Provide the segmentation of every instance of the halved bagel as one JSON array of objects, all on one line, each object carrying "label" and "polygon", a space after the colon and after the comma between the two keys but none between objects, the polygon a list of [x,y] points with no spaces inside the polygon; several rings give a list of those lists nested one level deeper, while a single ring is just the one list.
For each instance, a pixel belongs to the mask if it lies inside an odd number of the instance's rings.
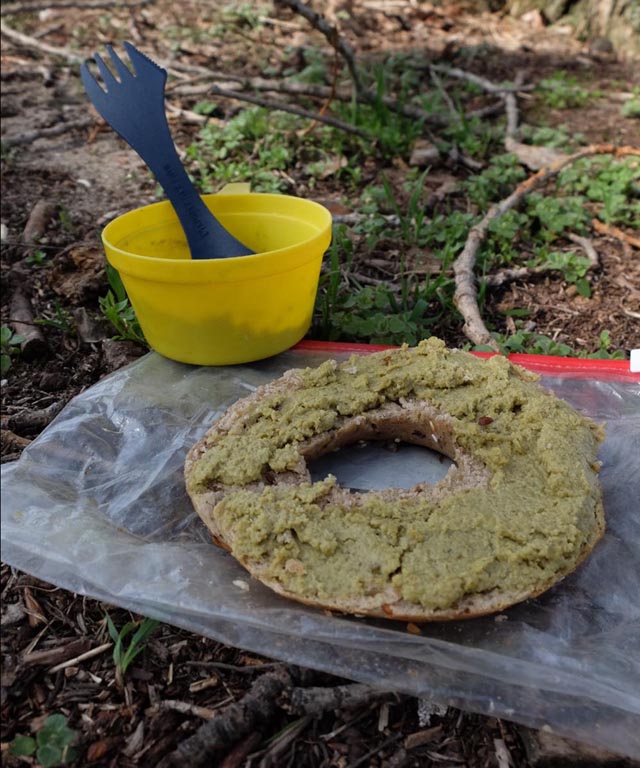
[{"label": "halved bagel", "polygon": [[[345,362],[327,361],[316,368],[292,370],[234,404],[189,452],[185,466],[186,487],[195,508],[219,544],[229,550],[251,574],[278,593],[304,603],[345,612],[412,621],[453,619],[491,613],[543,592],[572,571],[589,554],[605,530],[596,452],[604,430],[538,385],[536,376],[498,356],[485,361],[465,352],[449,350],[436,338],[413,347],[354,357]],[[312,483],[306,462],[357,441],[397,439],[429,447],[448,456],[455,463],[437,485],[419,484],[410,489],[356,492],[341,487],[333,476]]]}]

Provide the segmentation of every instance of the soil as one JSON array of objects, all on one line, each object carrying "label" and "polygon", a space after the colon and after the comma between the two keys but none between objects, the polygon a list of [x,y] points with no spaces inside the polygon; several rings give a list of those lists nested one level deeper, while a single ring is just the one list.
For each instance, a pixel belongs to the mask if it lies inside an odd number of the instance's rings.
[{"label": "soil", "polygon": [[[2,303],[3,324],[12,324],[26,307],[26,326],[40,332],[13,360],[2,386],[2,461],[13,461],[72,397],[148,350],[130,341],[115,341],[97,303],[108,289],[99,235],[101,227],[118,213],[157,200],[155,184],[139,159],[91,111],[78,76],[77,60],[111,42],[129,39],[157,60],[173,64],[184,79],[202,82],[202,69],[254,76],[303,65],[301,52],[310,45],[327,50],[326,39],[299,16],[279,5],[233,7],[189,1],[181,3],[151,2],[37,6],[2,5],[9,31],[2,35],[2,141],[20,139],[2,155],[2,268],[6,279]],[[9,742],[19,733],[36,733],[49,713],[62,712],[76,734],[77,765],[154,766],[230,702],[241,701],[260,674],[273,669],[270,661],[166,625],[159,626],[122,681],[116,674],[110,649],[81,662],[73,659],[109,641],[105,613],[120,627],[134,617],[120,609],[59,589],[2,565],[2,765],[21,765],[30,760],[8,757]],[[329,18],[340,19],[340,30],[363,65],[394,51],[410,51],[432,61],[451,64],[498,82],[520,69],[531,84],[562,68],[602,94],[578,109],[540,111],[531,98],[521,100],[522,119],[532,124],[565,125],[570,134],[580,132],[591,142],[639,144],[639,121],[620,116],[620,104],[639,83],[637,67],[603,47],[577,41],[567,27],[547,27],[536,14],[524,20],[470,9],[463,3],[355,2],[326,4]],[[529,766],[521,731],[515,724],[452,709],[442,710],[403,695],[372,696],[351,708],[334,708],[319,716],[293,716],[282,708],[250,732],[246,753],[232,743],[208,764],[230,766],[481,766]],[[505,309],[526,308],[537,331],[593,352],[602,329],[610,331],[614,348],[628,351],[639,343],[640,269],[637,252],[624,237],[592,233],[601,264],[592,277],[592,296],[585,299],[559,277],[531,278],[489,291],[485,311],[497,327],[505,328]],[[183,150],[198,129],[192,109],[199,96],[169,96],[172,133]],[[334,178],[317,179],[312,191],[293,176],[291,192],[324,201],[340,213],[350,210]],[[434,193],[465,170],[460,165],[445,165],[427,179]],[[405,165],[382,169],[373,160],[363,184],[385,171],[400,191]],[[435,329],[451,346],[465,342],[461,328],[450,323]],[[347,682],[308,670],[304,684],[327,687]],[[367,262],[372,256],[355,255],[369,279],[394,279]],[[220,99],[220,120],[234,114],[239,103]],[[68,129],[51,137],[45,131],[63,125]],[[54,672],[57,663],[70,660],[71,665]],[[35,234],[26,242],[27,224]]]}]

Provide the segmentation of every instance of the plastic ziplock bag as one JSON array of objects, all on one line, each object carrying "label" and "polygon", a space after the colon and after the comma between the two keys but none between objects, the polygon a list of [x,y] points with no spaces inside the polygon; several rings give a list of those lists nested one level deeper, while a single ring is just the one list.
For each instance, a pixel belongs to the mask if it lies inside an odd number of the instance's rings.
[{"label": "plastic ziplock bag", "polygon": [[[329,357],[346,357],[341,347],[320,345],[298,348],[258,364],[202,369],[176,363],[153,353],[108,377],[72,400],[17,461],[2,467],[2,560],[50,583],[192,631],[230,645],[376,686],[555,732],[634,757],[640,757],[640,377],[611,373],[611,366],[564,360],[544,368],[543,384],[593,419],[606,423],[607,437],[601,452],[607,533],[585,564],[550,591],[500,614],[466,621],[424,624],[418,636],[401,623],[333,615],[281,598],[250,577],[230,555],[213,545],[185,492],[183,474],[184,455],[217,416],[239,398],[292,367],[315,366]],[[346,462],[342,481],[368,486],[358,457]],[[535,368],[535,356],[517,356],[519,362]]]}]

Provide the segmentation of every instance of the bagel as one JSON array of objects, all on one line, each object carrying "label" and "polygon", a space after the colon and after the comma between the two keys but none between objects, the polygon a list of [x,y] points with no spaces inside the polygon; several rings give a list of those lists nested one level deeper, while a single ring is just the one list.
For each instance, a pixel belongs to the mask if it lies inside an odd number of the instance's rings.
[{"label": "bagel", "polygon": [[[597,450],[605,431],[538,384],[538,376],[497,355],[484,360],[466,352],[448,349],[435,337],[417,345],[351,358],[345,362],[327,361],[314,368],[294,369],[235,403],[188,453],[185,465],[185,484],[193,505],[219,545],[224,547],[256,578],[286,598],[341,612],[416,622],[470,617],[495,612],[545,591],[579,566],[605,532]],[[341,487],[333,475],[313,483],[306,463],[324,454],[359,441],[393,439],[421,445],[446,455],[454,462],[445,477],[435,485],[419,484],[410,489],[357,492]]]}]

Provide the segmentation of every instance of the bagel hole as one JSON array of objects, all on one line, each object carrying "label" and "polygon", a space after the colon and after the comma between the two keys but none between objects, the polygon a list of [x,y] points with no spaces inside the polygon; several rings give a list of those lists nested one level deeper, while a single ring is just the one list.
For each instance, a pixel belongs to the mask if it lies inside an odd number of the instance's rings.
[{"label": "bagel hole", "polygon": [[445,455],[423,446],[397,439],[380,441],[362,441],[344,446],[336,450],[308,460],[307,465],[312,481],[317,482],[322,480],[330,474],[335,476],[339,484],[344,488],[359,492],[376,491],[394,488],[401,489],[410,489],[420,483],[435,484],[444,478],[454,462]]}]

